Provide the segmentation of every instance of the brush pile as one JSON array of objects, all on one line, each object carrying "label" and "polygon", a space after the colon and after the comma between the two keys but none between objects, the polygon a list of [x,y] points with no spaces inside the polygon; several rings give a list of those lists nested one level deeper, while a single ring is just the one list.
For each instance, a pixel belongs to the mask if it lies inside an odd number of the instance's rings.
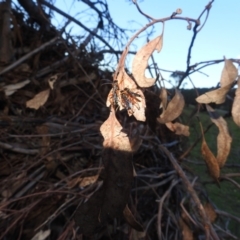
[{"label": "brush pile", "polygon": [[[133,144],[140,146],[134,153],[120,152],[102,147],[104,139],[100,131],[100,127],[110,114],[111,109],[105,105],[112,84],[112,72],[103,69],[101,65],[105,52],[119,57],[120,52],[112,49],[105,51],[103,47],[108,48],[108,30],[105,31],[101,19],[108,16],[104,11],[95,30],[88,30],[78,40],[66,32],[68,23],[58,31],[50,22],[52,11],[47,15],[43,10],[43,6],[59,12],[50,2],[39,1],[39,6],[35,6],[33,1],[19,1],[19,5],[10,6],[9,1],[0,3],[0,147],[0,239],[62,239],[135,239],[203,239],[206,234],[212,239],[220,239],[231,234],[221,230],[220,226],[211,224],[217,219],[217,214],[201,185],[191,173],[183,170],[176,159],[183,153],[182,143],[187,138],[175,134],[158,121],[160,100],[160,89],[154,86],[144,91],[146,102],[146,122],[139,122],[133,116],[129,117],[126,110],[115,110],[118,120],[132,138],[139,140]],[[108,19],[113,30],[122,34],[121,30]],[[71,21],[80,22],[62,12]],[[114,190],[116,186],[122,189],[122,194]],[[83,1],[91,7],[95,5],[90,1]],[[102,38],[98,31],[104,31],[106,35]],[[98,46],[94,45],[97,39],[102,43]]]}]

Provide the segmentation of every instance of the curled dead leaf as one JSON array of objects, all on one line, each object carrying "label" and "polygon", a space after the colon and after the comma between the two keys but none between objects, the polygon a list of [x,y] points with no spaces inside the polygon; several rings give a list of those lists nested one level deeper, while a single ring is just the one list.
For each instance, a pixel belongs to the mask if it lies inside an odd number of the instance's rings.
[{"label": "curled dead leaf", "polygon": [[196,98],[196,101],[199,103],[209,104],[209,103],[213,102],[217,104],[221,104],[225,102],[226,96],[228,92],[231,88],[233,84],[231,83],[227,85],[218,89],[207,92],[203,94]]},{"label": "curled dead leaf", "polygon": [[212,108],[208,105],[206,105],[207,110],[211,118],[211,121],[218,127],[219,133],[217,137],[217,156],[216,158],[218,162],[220,168],[222,168],[224,165],[230,152],[231,147],[232,137],[230,136],[228,128],[227,123],[224,119],[224,118],[220,116],[215,112],[213,108]]},{"label": "curled dead leaf", "polygon": [[165,124],[172,132],[175,132],[175,134],[180,135],[189,136],[190,134],[189,130],[189,126],[187,126],[177,122],[173,123],[171,122],[169,122]]},{"label": "curled dead leaf", "polygon": [[238,72],[237,68],[236,68],[231,60],[225,59],[225,62],[224,67],[222,71],[220,83],[222,88],[223,87],[226,86],[232,83],[233,83],[236,78],[238,74]]},{"label": "curled dead leaf", "polygon": [[34,96],[35,97],[30,100],[26,102],[26,105],[28,108],[32,108],[37,110],[38,109],[45,104],[48,98],[50,93],[50,89],[45,89],[47,90],[42,91]]},{"label": "curled dead leaf", "polygon": [[200,123],[202,135],[202,141],[201,152],[203,157],[205,161],[210,174],[217,183],[220,175],[220,170],[219,165],[217,160],[209,148],[205,140],[203,131],[201,123]]},{"label": "curled dead leaf", "polygon": [[150,41],[138,51],[133,60],[132,68],[132,72],[134,77],[136,81],[140,87],[149,87],[153,85],[155,83],[156,79],[152,78],[146,78],[145,76],[145,72],[148,62],[149,58],[156,49],[159,53],[161,51],[163,43],[163,32],[161,35]]},{"label": "curled dead leaf", "polygon": [[232,112],[233,121],[240,127],[240,78],[239,76],[238,83],[238,88],[236,90],[234,99],[232,109],[231,113]]},{"label": "curled dead leaf", "polygon": [[184,98],[180,91],[176,89],[175,91],[175,95],[172,100],[168,103],[166,110],[163,111],[163,112],[157,120],[161,123],[165,123],[170,122],[177,118],[181,114],[185,104]]}]

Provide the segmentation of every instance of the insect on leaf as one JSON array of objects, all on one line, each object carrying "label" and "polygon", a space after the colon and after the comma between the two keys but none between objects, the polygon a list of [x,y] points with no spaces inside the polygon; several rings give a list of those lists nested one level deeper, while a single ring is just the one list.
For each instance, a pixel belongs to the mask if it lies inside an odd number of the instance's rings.
[{"label": "insect on leaf", "polygon": [[49,89],[42,91],[34,96],[35,97],[30,100],[26,102],[26,106],[29,108],[32,108],[37,110],[38,109],[45,104],[48,98],[50,93],[50,89]]},{"label": "insect on leaf", "polygon": [[181,115],[179,114],[181,114],[185,104],[184,98],[180,91],[176,89],[175,91],[175,95],[172,99],[168,104],[166,110],[163,111],[163,112],[157,120],[161,123],[165,123],[173,121],[175,119]]},{"label": "insect on leaf", "polygon": [[204,134],[201,123],[200,124],[202,135],[202,141],[201,152],[206,164],[210,174],[217,183],[219,184],[218,181],[218,179],[220,175],[220,170],[219,165],[216,158],[215,157],[209,148],[205,140]]},{"label": "insect on leaf", "polygon": [[217,104],[221,104],[225,102],[226,96],[228,92],[231,88],[232,87],[232,83],[231,83],[227,85],[218,89],[207,92],[203,94],[196,98],[196,100],[199,104],[200,103],[208,104],[212,102]]},{"label": "insect on leaf", "polygon": [[225,59],[225,62],[224,67],[222,71],[220,83],[221,85],[221,87],[223,87],[231,83],[233,83],[236,78],[238,74],[238,70],[237,69],[234,65],[231,60]]},{"label": "insect on leaf", "polygon": [[222,168],[224,165],[230,152],[231,147],[232,137],[230,136],[228,128],[227,123],[224,118],[220,116],[208,105],[206,105],[207,110],[211,118],[211,121],[218,127],[219,133],[217,137],[217,156],[216,158],[218,162],[220,168]]},{"label": "insect on leaf", "polygon": [[240,78],[239,76],[238,83],[238,88],[236,90],[234,99],[232,109],[232,116],[235,123],[240,127]]},{"label": "insect on leaf", "polygon": [[132,72],[134,77],[136,81],[140,87],[149,87],[153,85],[155,83],[156,79],[152,78],[146,78],[145,76],[145,72],[148,62],[149,58],[156,49],[159,53],[161,51],[163,43],[163,32],[161,35],[154,39],[149,42],[138,51],[133,60],[132,68]]}]

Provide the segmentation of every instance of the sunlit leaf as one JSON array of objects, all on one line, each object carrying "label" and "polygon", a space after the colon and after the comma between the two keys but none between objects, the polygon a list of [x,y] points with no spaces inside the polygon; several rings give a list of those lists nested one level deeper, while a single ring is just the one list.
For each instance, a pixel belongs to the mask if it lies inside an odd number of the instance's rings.
[{"label": "sunlit leaf", "polygon": [[229,84],[221,88],[207,92],[203,94],[196,98],[196,101],[199,103],[207,104],[212,103],[212,102],[217,104],[221,104],[225,102],[226,96],[228,92],[231,88],[232,87],[232,83]]},{"label": "sunlit leaf", "polygon": [[234,99],[232,109],[232,116],[235,123],[240,127],[240,78],[238,81],[238,88],[236,90]]},{"label": "sunlit leaf", "polygon": [[112,108],[112,111],[111,111],[108,119],[101,125],[100,130],[100,131],[104,138],[103,146],[106,148],[110,148],[118,150],[126,151],[128,152],[132,151],[130,142],[128,137],[127,134],[122,131],[122,127],[116,118],[114,110]]},{"label": "sunlit leaf", "polygon": [[202,126],[200,123],[202,135],[202,141],[201,152],[203,157],[205,161],[210,174],[217,183],[218,183],[218,179],[220,175],[220,170],[219,165],[217,160],[209,148],[205,140],[204,134],[203,131]]},{"label": "sunlit leaf", "polygon": [[177,122],[173,123],[172,122],[168,122],[167,124],[166,122],[166,126],[172,131],[176,133],[174,134],[188,136],[190,135],[189,129],[189,126],[187,126]]},{"label": "sunlit leaf", "polygon": [[45,90],[35,95],[34,98],[26,102],[26,106],[29,108],[32,108],[37,110],[38,109],[45,104],[49,96],[50,90],[51,89],[46,89],[48,90]]},{"label": "sunlit leaf", "polygon": [[161,51],[163,43],[163,32],[162,34],[149,42],[138,51],[133,60],[132,68],[132,72],[134,77],[136,81],[140,87],[149,87],[153,85],[155,83],[156,79],[152,78],[146,78],[145,75],[145,71],[148,64],[149,57],[151,56],[155,49],[156,50],[159,52]]},{"label": "sunlit leaf", "polygon": [[223,87],[226,86],[232,83],[233,83],[233,82],[236,78],[238,74],[238,70],[237,69],[234,65],[231,60],[225,59],[225,62],[224,67],[222,71],[220,83],[222,88]]},{"label": "sunlit leaf", "polygon": [[211,121],[218,127],[219,133],[217,137],[217,156],[216,158],[218,162],[220,168],[224,166],[225,163],[230,152],[231,147],[232,137],[230,136],[227,124],[223,117],[219,116],[208,104],[206,107],[208,112],[211,118]]},{"label": "sunlit leaf", "polygon": [[176,89],[175,91],[175,95],[172,99],[168,104],[166,110],[163,111],[163,112],[157,120],[161,123],[165,123],[173,121],[175,119],[181,115],[179,114],[181,114],[185,104],[184,98],[180,91]]}]

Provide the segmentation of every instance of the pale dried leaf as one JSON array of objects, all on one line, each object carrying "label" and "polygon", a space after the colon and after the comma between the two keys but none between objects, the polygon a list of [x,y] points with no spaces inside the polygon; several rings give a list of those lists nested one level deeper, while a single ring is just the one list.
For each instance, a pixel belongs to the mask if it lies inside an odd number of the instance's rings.
[{"label": "pale dried leaf", "polygon": [[81,179],[79,186],[81,187],[85,187],[92,184],[96,182],[99,176],[100,175],[94,175],[96,176],[85,177]]},{"label": "pale dried leaf", "polygon": [[225,62],[224,67],[222,71],[220,83],[221,87],[227,86],[228,85],[232,83],[233,83],[236,78],[238,74],[238,70],[237,69],[234,65],[231,60],[225,59]]},{"label": "pale dried leaf", "polygon": [[80,187],[85,187],[94,183],[98,180],[99,174],[97,175],[85,177],[77,177],[72,179],[67,183],[69,188],[71,189],[77,185]]},{"label": "pale dried leaf", "polygon": [[204,133],[202,127],[202,126],[200,123],[202,135],[202,141],[201,152],[203,157],[205,161],[210,174],[213,178],[218,184],[218,179],[220,175],[220,170],[219,165],[217,160],[209,148],[206,142],[204,137]]},{"label": "pale dried leaf", "polygon": [[231,148],[232,137],[230,136],[227,124],[223,117],[219,116],[208,104],[206,107],[209,114],[211,118],[211,121],[218,127],[219,133],[217,137],[217,156],[216,158],[218,162],[220,168],[224,166],[225,163],[230,152]]},{"label": "pale dried leaf", "polygon": [[118,81],[119,89],[122,90],[125,88],[134,89],[138,88],[137,87],[137,86],[130,76],[126,73],[125,69],[124,68],[120,70],[116,80]]},{"label": "pale dried leaf", "polygon": [[114,110],[112,109],[110,113],[109,118],[101,125],[100,130],[100,131],[104,138],[103,146],[106,148],[110,148],[118,150],[127,151],[132,151],[131,145],[128,137],[127,134],[122,131],[122,127],[116,118]]},{"label": "pale dried leaf", "polygon": [[46,102],[48,98],[50,93],[50,89],[47,89],[35,95],[34,98],[26,102],[26,107],[36,109],[36,110],[40,108],[39,107],[43,106]]},{"label": "pale dried leaf", "polygon": [[175,119],[181,115],[179,114],[181,114],[185,104],[184,98],[180,91],[176,89],[175,91],[175,95],[172,100],[171,100],[167,106],[166,110],[164,111],[163,112],[157,120],[161,123],[165,123],[173,121]]},{"label": "pale dried leaf", "polygon": [[136,81],[140,87],[149,87],[153,85],[155,83],[156,79],[152,78],[146,78],[145,75],[145,71],[148,64],[149,57],[151,56],[155,49],[156,50],[159,52],[161,51],[163,43],[163,34],[161,34],[161,35],[157,37],[149,42],[138,51],[133,60],[132,69],[132,73]]},{"label": "pale dried leaf", "polygon": [[217,214],[215,210],[212,205],[212,203],[211,205],[208,201],[204,206],[204,209],[206,213],[209,218],[209,219],[211,222],[211,223],[215,222],[216,218],[217,218]]},{"label": "pale dried leaf", "polygon": [[51,230],[44,230],[46,231],[40,230],[39,232],[35,234],[35,236],[30,240],[44,240],[50,236]]},{"label": "pale dried leaf", "polygon": [[232,109],[231,113],[232,111],[232,116],[235,123],[240,127],[240,79],[239,77],[238,84],[238,88],[236,89],[235,96],[233,103]]},{"label": "pale dried leaf", "polygon": [[17,83],[4,86],[3,88],[5,92],[6,96],[9,96],[16,92],[17,90],[22,88],[29,83],[30,83],[30,80],[27,79],[27,80]]},{"label": "pale dried leaf", "polygon": [[162,107],[164,111],[165,110],[167,105],[167,91],[165,87],[163,87],[161,88],[160,97],[161,101],[160,106],[161,109]]},{"label": "pale dried leaf", "polygon": [[177,122],[173,123],[172,122],[168,122],[167,124],[166,122],[166,126],[173,132],[175,132],[175,134],[180,135],[189,136],[190,134],[189,130],[189,126],[187,126]]},{"label": "pale dried leaf", "polygon": [[226,96],[228,92],[231,88],[232,87],[232,83],[229,84],[221,88],[207,92],[203,94],[196,98],[196,101],[199,103],[208,104],[212,102],[216,103],[217,104],[221,104],[225,102]]}]

